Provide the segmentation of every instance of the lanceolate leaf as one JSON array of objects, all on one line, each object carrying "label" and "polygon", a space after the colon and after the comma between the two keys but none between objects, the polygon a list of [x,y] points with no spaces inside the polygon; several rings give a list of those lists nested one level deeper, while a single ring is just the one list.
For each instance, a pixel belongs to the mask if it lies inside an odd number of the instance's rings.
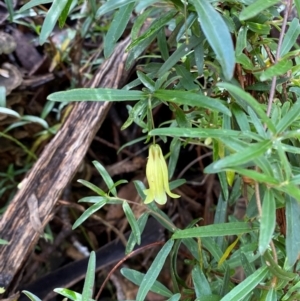
[{"label": "lanceolate leaf", "polygon": [[153,262],[152,263],[151,267],[149,268],[142,281],[137,294],[136,299],[137,300],[141,301],[145,300],[147,294],[152,287],[156,280],[166,260],[166,259],[170,252],[174,243],[174,240],[169,240],[163,247],[157,255]]},{"label": "lanceolate leaf", "polygon": [[288,30],[284,36],[284,37],[281,49],[280,54],[281,57],[288,53],[291,48],[292,48],[296,41],[299,36],[300,32],[300,28],[299,19],[295,18],[290,24]]},{"label": "lanceolate leaf", "polygon": [[141,232],[139,226],[131,209],[129,205],[125,200],[122,205],[124,213],[126,216],[127,220],[131,226],[132,232],[138,245],[141,243]]},{"label": "lanceolate leaf", "polygon": [[289,71],[293,66],[292,61],[290,60],[283,60],[281,61],[267,69],[261,74],[260,79],[262,81],[264,81],[273,78],[271,77],[282,75]]},{"label": "lanceolate leaf", "polygon": [[276,0],[258,0],[256,1],[241,11],[239,18],[241,20],[246,20],[251,18],[257,15],[264,10],[269,7],[278,3],[278,1]]},{"label": "lanceolate leaf", "polygon": [[214,51],[222,67],[225,78],[228,80],[232,79],[235,63],[235,54],[232,39],[229,31],[227,26],[225,22],[220,15],[207,0],[193,0],[192,2],[194,5],[198,15],[198,19],[201,27],[205,35],[207,40]]},{"label": "lanceolate leaf", "polygon": [[[270,120],[261,106],[251,95],[239,87],[228,83],[219,83],[218,86],[226,89],[235,97],[238,102],[243,101],[252,108],[265,124],[267,125],[271,132],[275,133],[276,131],[275,127],[271,120]],[[240,103],[242,106],[246,104]]]},{"label": "lanceolate leaf", "polygon": [[122,8],[123,6],[133,2],[134,2],[135,4],[136,0],[108,0],[110,1],[106,1],[103,5],[101,5],[96,14],[97,19],[98,18],[103,15],[107,13],[116,9]]},{"label": "lanceolate leaf", "polygon": [[273,233],[275,228],[276,218],[276,205],[275,201],[274,196],[271,189],[266,188],[262,206],[262,212],[260,229],[259,238],[259,252],[262,254],[266,251],[272,238]]},{"label": "lanceolate leaf", "polygon": [[240,222],[233,222],[231,223],[223,223],[205,226],[192,228],[183,230],[179,230],[175,232],[172,236],[172,239],[176,239],[196,237],[212,237],[230,235],[235,235],[252,232],[253,231],[255,231],[259,228],[248,223]]},{"label": "lanceolate leaf", "polygon": [[[28,2],[20,8],[19,13],[24,12],[24,11],[36,6],[41,5],[48,4],[46,3],[50,3],[53,1],[51,0],[32,0]],[[11,0],[7,0],[9,1]]]},{"label": "lanceolate leaf", "polygon": [[[142,272],[137,271],[127,268],[122,268],[121,273],[121,274],[132,282],[137,285],[140,285],[145,275],[146,274],[140,273]],[[159,282],[157,281],[156,280],[150,290],[162,296],[166,297],[170,297],[172,296],[172,292],[166,287]]]},{"label": "lanceolate leaf", "polygon": [[92,299],[94,283],[95,279],[96,258],[95,252],[93,250],[90,255],[89,261],[88,263],[87,274],[86,272],[85,278],[84,285],[82,293],[82,301],[89,301]]},{"label": "lanceolate leaf", "polygon": [[124,6],[125,7],[120,8],[118,12],[115,14],[114,18],[111,23],[108,31],[105,37],[104,44],[104,54],[105,58],[107,58],[111,55],[116,44],[116,43],[123,33],[126,27],[131,15],[132,11],[134,7],[135,3],[129,3]]},{"label": "lanceolate leaf", "polygon": [[40,38],[40,45],[44,44],[51,33],[57,21],[64,9],[68,2],[68,0],[53,0],[51,7],[46,15],[41,31]]},{"label": "lanceolate leaf", "polygon": [[294,103],[290,109],[282,118],[276,126],[277,132],[278,133],[280,133],[287,130],[288,126],[297,120],[300,114],[300,98],[298,98],[298,100]]},{"label": "lanceolate leaf", "polygon": [[145,93],[141,91],[135,90],[130,91],[124,90],[112,89],[100,88],[96,89],[88,88],[79,88],[81,89],[76,89],[54,93],[49,95],[48,99],[52,101],[65,102],[65,101],[69,102],[76,101],[119,101],[138,100],[144,97]]},{"label": "lanceolate leaf", "polygon": [[158,90],[154,92],[154,96],[162,100],[172,102],[179,104],[201,107],[207,108],[215,111],[219,111],[227,115],[231,116],[231,112],[230,111],[222,102],[217,100],[217,99],[210,98],[204,95],[196,93],[184,91],[182,90]]},{"label": "lanceolate leaf", "polygon": [[223,297],[220,301],[237,301],[244,300],[242,299],[250,293],[251,293],[254,288],[262,281],[264,280],[268,273],[268,267],[264,266],[255,271],[253,274],[248,277],[238,285],[231,290],[227,295]]},{"label": "lanceolate leaf", "polygon": [[192,271],[192,278],[194,285],[196,296],[196,297],[200,298],[199,297],[211,295],[212,292],[211,291],[210,285],[202,270],[203,269],[200,269],[199,265],[195,265],[195,266]]},{"label": "lanceolate leaf", "polygon": [[[243,139],[253,139],[257,138],[250,132],[242,132],[234,130],[220,129],[193,128],[176,128],[171,127],[167,128],[160,128],[149,131],[149,135],[163,135],[175,137],[181,137],[200,138],[198,139],[207,138],[213,138],[222,139],[226,140],[227,138],[232,137]],[[244,143],[240,140],[236,139],[239,147],[235,149],[237,152],[240,148],[242,150]],[[229,145],[231,144],[231,140],[228,144]]]},{"label": "lanceolate leaf", "polygon": [[298,258],[300,251],[300,231],[298,231],[299,227],[300,219],[300,206],[299,201],[290,196],[287,196],[286,201],[286,221],[287,225],[286,242],[286,250],[288,262],[289,266],[291,267],[294,265]]},{"label": "lanceolate leaf", "polygon": [[257,143],[255,143],[241,151],[231,155],[213,163],[206,168],[204,172],[211,173],[216,172],[236,166],[242,166],[242,165],[250,162],[263,155],[267,150],[271,148],[272,144],[272,142],[268,140]]}]

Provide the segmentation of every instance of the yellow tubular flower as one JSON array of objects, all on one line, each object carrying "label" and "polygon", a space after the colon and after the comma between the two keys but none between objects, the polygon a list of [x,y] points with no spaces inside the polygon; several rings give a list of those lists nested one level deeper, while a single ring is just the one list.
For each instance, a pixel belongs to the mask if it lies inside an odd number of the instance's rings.
[{"label": "yellow tubular flower", "polygon": [[146,174],[149,186],[149,189],[144,190],[146,197],[145,204],[151,203],[152,201],[156,201],[157,203],[162,205],[166,203],[167,199],[166,193],[173,198],[178,198],[181,196],[171,192],[169,187],[168,176],[168,172],[167,165],[161,150],[160,145],[154,144],[149,147],[149,155],[147,164],[146,169]]}]

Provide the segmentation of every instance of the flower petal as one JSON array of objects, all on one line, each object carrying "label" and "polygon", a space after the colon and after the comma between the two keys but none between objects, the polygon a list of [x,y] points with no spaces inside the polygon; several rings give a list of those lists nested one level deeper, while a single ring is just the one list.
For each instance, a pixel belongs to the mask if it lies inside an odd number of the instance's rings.
[{"label": "flower petal", "polygon": [[146,197],[145,201],[143,202],[146,204],[148,204],[154,201],[154,196],[151,190],[149,189],[147,189],[143,191],[145,193]]}]

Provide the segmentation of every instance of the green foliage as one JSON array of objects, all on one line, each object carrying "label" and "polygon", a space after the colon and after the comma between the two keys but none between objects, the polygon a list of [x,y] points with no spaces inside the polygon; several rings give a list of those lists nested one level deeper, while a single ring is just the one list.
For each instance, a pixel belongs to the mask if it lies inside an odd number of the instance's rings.
[{"label": "green foliage", "polygon": [[[74,101],[137,101],[134,105],[128,107],[128,118],[124,125],[123,130],[135,122],[145,135],[126,145],[159,137],[165,142],[171,136],[169,167],[170,177],[175,173],[181,148],[191,144],[202,145],[212,150],[212,163],[205,167],[205,172],[218,174],[221,189],[215,214],[214,224],[198,227],[195,220],[184,229],[178,229],[167,215],[153,203],[146,205],[140,202],[146,211],[138,220],[130,206],[132,201],[118,198],[117,187],[123,181],[115,183],[99,162],[93,162],[108,188],[103,190],[84,180],[79,181],[98,195],[80,200],[91,205],[74,224],[75,229],[94,213],[106,205],[121,204],[132,231],[126,250],[127,254],[138,244],[149,215],[157,219],[171,234],[171,239],[166,242],[145,274],[127,269],[122,270],[123,275],[140,287],[135,300],[144,301],[148,292],[153,291],[170,300],[299,300],[299,263],[300,189],[300,156],[299,130],[300,122],[299,61],[296,42],[300,33],[299,18],[290,20],[282,45],[270,33],[272,28],[281,30],[283,22],[277,10],[277,1],[271,0],[214,2],[206,0],[178,1],[140,1],[108,0],[99,7],[92,0],[90,20],[112,14],[112,23],[104,38],[104,53],[107,58],[126,28],[131,28],[132,41],[128,48],[127,67],[143,55],[136,78],[122,89],[76,89],[54,93],[48,96],[49,101],[69,102]],[[40,37],[41,44],[47,40],[58,20],[63,25],[70,10],[70,0],[58,1],[54,0],[43,24]],[[178,251],[181,244],[185,245],[191,258],[185,264],[189,269],[193,286],[177,272]],[[226,214],[227,206],[235,206],[241,197],[248,200],[246,214],[242,222]],[[154,127],[152,112],[159,105],[165,105],[172,111],[174,118]],[[171,260],[169,265],[172,282],[172,291],[164,287],[157,279],[169,255]],[[286,238],[282,235],[276,222],[276,210],[286,208],[285,218],[287,223]],[[93,297],[90,290],[94,279],[89,273],[82,297],[85,301]],[[232,276],[237,268],[242,268],[246,276],[239,284]],[[135,186],[142,200],[145,200],[143,183],[136,181]],[[41,3],[50,2],[32,0],[23,7],[23,11]],[[81,296],[65,290],[64,295],[73,300],[79,300]],[[300,0],[295,1],[296,10],[300,13]],[[42,119],[29,120],[38,122],[48,129]],[[171,188],[182,183],[170,183]],[[132,10],[136,13],[131,25],[132,15]],[[154,46],[148,51],[149,44]]]}]

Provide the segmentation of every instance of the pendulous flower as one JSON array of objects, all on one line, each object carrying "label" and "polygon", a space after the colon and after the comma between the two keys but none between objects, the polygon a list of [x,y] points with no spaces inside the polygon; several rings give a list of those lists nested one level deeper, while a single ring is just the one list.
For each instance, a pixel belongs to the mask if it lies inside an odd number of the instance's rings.
[{"label": "pendulous flower", "polygon": [[167,199],[167,194],[173,198],[178,198],[181,196],[171,192],[169,187],[168,176],[168,172],[167,165],[161,150],[160,145],[154,144],[149,147],[149,154],[148,161],[146,167],[146,174],[149,186],[149,189],[144,190],[146,197],[145,204],[151,203],[152,201],[156,201],[157,203],[162,205],[166,203]]}]

